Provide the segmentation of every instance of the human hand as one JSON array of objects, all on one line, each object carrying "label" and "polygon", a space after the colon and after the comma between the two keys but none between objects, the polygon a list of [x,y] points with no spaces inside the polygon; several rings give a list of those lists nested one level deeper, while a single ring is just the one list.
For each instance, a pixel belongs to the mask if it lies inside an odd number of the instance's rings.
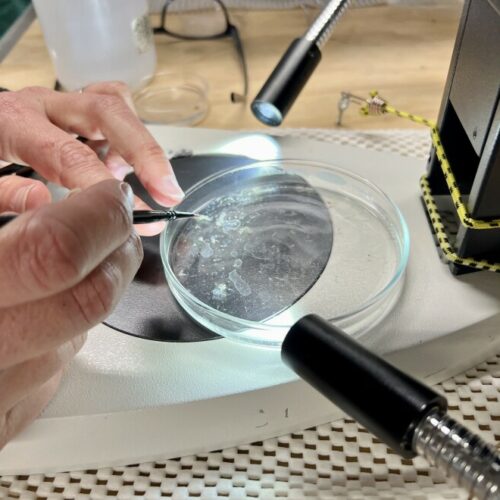
[{"label": "human hand", "polygon": [[[176,180],[171,166],[162,149],[138,118],[133,110],[132,99],[125,85],[118,82],[96,83],[85,88],[83,92],[56,92],[42,87],[33,87],[14,92],[0,92],[0,160],[25,164],[30,166],[46,179],[70,189],[88,187],[100,181],[115,177],[121,179],[133,169],[152,198],[160,204],[169,207],[178,204],[183,199],[183,193]],[[93,141],[107,141],[111,147],[102,161],[94,150],[76,139],[74,133]],[[141,229],[141,234],[155,234],[163,227],[162,223],[144,225]],[[136,197],[136,208],[145,209],[149,208]]]},{"label": "human hand", "polygon": [[57,389],[63,370],[85,342],[86,331],[101,321],[109,314],[138,269],[143,255],[140,240],[132,226],[133,195],[128,185],[115,180],[104,181],[56,203],[48,204],[46,188],[39,182],[14,176],[0,181],[0,212],[11,211],[21,212],[30,208],[39,208],[22,214],[0,230],[0,448],[40,413]]}]

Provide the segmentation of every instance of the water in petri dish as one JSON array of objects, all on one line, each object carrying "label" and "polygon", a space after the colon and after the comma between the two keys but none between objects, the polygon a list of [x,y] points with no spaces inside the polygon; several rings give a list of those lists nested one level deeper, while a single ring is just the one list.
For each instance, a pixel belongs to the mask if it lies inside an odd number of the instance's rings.
[{"label": "water in petri dish", "polygon": [[315,283],[323,271],[329,259],[333,242],[333,228],[328,208],[316,190],[301,177],[293,174],[284,173],[264,179],[250,179],[225,193],[212,198],[197,210],[206,217],[177,222],[176,233],[169,250],[170,265],[180,283],[193,295],[212,308],[239,318],[254,321],[264,321],[289,307],[302,297]]}]

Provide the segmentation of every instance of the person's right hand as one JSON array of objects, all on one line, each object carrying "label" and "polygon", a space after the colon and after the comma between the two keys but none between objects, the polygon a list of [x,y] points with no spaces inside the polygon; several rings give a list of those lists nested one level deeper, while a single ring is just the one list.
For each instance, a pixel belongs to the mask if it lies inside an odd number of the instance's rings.
[{"label": "person's right hand", "polygon": [[11,211],[18,212],[41,205],[37,210],[25,213],[0,229],[0,448],[40,413],[57,389],[64,368],[84,343],[86,331],[101,321],[109,314],[138,269],[143,255],[140,240],[132,226],[133,195],[128,185],[115,180],[103,181],[57,203],[46,204],[47,191],[41,184],[28,179],[10,178],[8,182],[10,189],[0,190],[0,212]]},{"label": "person's right hand", "polygon": [[[126,173],[133,170],[144,187],[155,201],[165,207],[175,206],[185,197],[176,180],[172,167],[163,150],[132,109],[132,98],[126,86],[119,82],[100,82],[88,86],[80,92],[59,92],[39,87],[30,87],[17,91],[0,92],[0,160],[28,165],[45,179],[68,189],[86,188],[101,181],[115,177],[122,181]],[[143,235],[159,234],[166,224],[162,222],[141,225],[138,229]],[[108,153],[101,151],[99,155],[89,145],[108,144]],[[136,197],[136,209],[145,210],[149,208],[142,200]],[[90,141],[84,144],[75,138],[75,133]]]}]

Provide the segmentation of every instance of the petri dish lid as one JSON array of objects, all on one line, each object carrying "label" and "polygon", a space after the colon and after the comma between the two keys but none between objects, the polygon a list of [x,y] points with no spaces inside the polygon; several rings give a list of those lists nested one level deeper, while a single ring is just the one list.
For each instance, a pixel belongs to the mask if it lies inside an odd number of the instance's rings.
[{"label": "petri dish lid", "polygon": [[233,340],[263,347],[279,347],[290,327],[300,318],[311,313],[318,314],[353,336],[361,337],[387,315],[399,297],[409,253],[409,236],[406,224],[399,210],[381,190],[365,179],[333,166],[301,160],[274,160],[255,163],[211,176],[191,188],[178,209],[200,213],[203,217],[181,220],[169,225],[161,235],[160,250],[167,281],[176,300],[193,319],[213,332]]},{"label": "petri dish lid", "polygon": [[135,107],[140,118],[145,122],[187,126],[196,124],[202,121],[207,114],[209,106],[208,101],[208,83],[198,75],[184,72],[162,72],[156,74],[148,84],[133,96]]}]

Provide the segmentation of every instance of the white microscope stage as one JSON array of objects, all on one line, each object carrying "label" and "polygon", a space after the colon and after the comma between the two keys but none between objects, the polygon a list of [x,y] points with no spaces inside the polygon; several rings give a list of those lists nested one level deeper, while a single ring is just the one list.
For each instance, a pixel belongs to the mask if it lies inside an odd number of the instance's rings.
[{"label": "white microscope stage", "polygon": [[[129,336],[102,325],[89,332],[88,342],[71,365],[59,392],[40,418],[0,452],[0,475],[71,470],[135,463],[199,453],[276,436],[339,418],[341,414],[332,404],[300,380],[281,363],[279,352],[241,345],[222,339],[188,343],[155,342]],[[440,260],[420,201],[419,178],[425,168],[425,162],[394,155],[292,137],[273,138],[265,135],[151,125],[150,129],[165,150],[236,154],[258,159],[287,158],[319,161],[349,170],[370,180],[387,193],[400,208],[410,228],[411,249],[405,284],[400,300],[388,317],[363,339],[366,345],[388,357],[402,368],[434,384],[487,358],[500,344],[500,277],[487,271],[455,277]]]}]

